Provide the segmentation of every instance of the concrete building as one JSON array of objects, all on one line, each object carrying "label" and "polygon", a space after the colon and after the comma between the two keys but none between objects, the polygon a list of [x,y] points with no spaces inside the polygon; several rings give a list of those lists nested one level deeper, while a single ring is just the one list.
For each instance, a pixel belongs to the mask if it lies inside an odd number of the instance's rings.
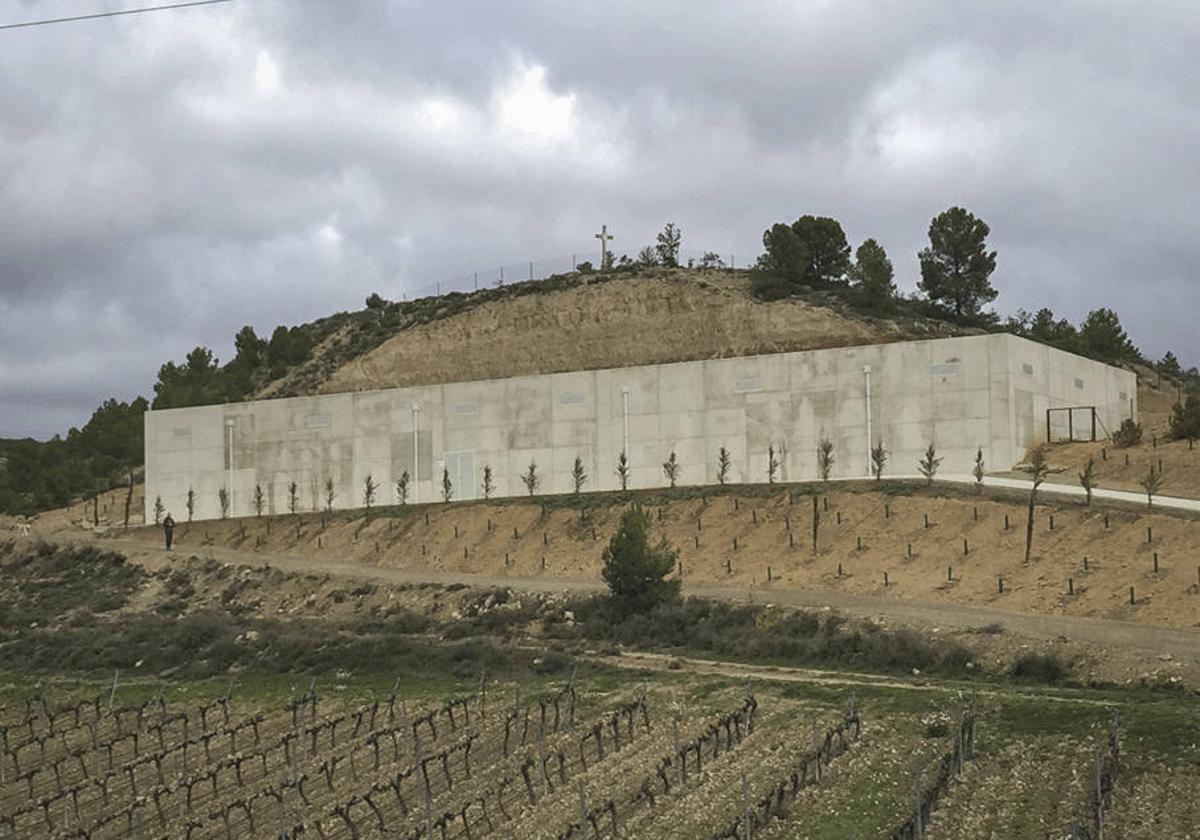
[{"label": "concrete building", "polygon": [[[617,489],[616,465],[621,451],[628,453],[631,489],[666,485],[661,464],[675,451],[681,485],[715,483],[719,448],[726,447],[732,459],[730,482],[767,482],[769,446],[776,452],[780,482],[817,478],[817,443],[824,437],[834,444],[833,477],[869,476],[871,444],[881,441],[890,453],[886,473],[911,474],[929,442],[936,444],[944,472],[968,472],[980,447],[989,470],[1011,469],[1029,446],[1072,429],[1089,436],[1094,416],[1101,435],[1137,412],[1134,374],[1010,335],[997,334],[336,394],[147,412],[145,424],[146,502],[148,518],[157,497],[181,520],[189,487],[196,492],[196,519],[220,516],[219,490],[228,489],[231,517],[253,514],[256,485],[264,491],[267,513],[288,512],[290,485],[295,481],[299,511],[325,508],[327,482],[332,480],[335,508],[361,507],[368,474],[378,485],[376,505],[397,501],[396,480],[406,471],[410,477],[409,501],[441,501],[444,469],[456,500],[480,498],[483,467],[491,466],[495,497],[527,494],[520,476],[536,463],[539,493],[570,492],[574,459],[580,457],[589,477],[584,490]],[[1072,413],[1046,412],[1047,408],[1094,407]]]}]

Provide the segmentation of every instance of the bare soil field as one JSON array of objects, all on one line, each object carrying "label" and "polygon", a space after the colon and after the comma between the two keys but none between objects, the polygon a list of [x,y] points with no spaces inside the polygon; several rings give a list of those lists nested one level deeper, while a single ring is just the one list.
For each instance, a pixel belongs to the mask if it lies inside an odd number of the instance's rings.
[{"label": "bare soil field", "polygon": [[[1024,562],[1026,507],[1018,498],[907,489],[902,494],[872,491],[868,483],[849,491],[839,486],[812,496],[767,488],[730,488],[722,495],[692,494],[652,497],[655,539],[661,536],[678,548],[683,579],[694,586],[712,583],[743,588],[769,600],[771,591],[799,589],[994,607],[1014,612],[1087,616],[1183,628],[1200,628],[1200,521],[1152,511],[1061,503],[1039,504],[1035,512],[1032,560]],[[617,500],[580,501],[580,507],[562,498],[540,503],[456,503],[380,510],[370,519],[355,513],[183,523],[175,532],[179,551],[200,553],[207,547],[329,558],[345,563],[471,576],[599,580],[603,551],[625,505]],[[137,540],[156,540],[159,533],[148,528],[129,531]],[[814,501],[818,520],[816,551],[813,547]]]}]

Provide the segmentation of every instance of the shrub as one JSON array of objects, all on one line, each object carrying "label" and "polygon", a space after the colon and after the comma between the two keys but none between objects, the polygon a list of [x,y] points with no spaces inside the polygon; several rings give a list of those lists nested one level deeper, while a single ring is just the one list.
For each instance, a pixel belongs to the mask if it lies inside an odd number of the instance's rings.
[{"label": "shrub", "polygon": [[752,275],[750,285],[751,294],[760,301],[768,302],[788,298],[795,290],[795,286],[784,278],[774,273],[763,271],[755,271]]},{"label": "shrub", "polygon": [[1016,659],[1010,668],[1010,674],[1013,678],[1051,684],[1059,683],[1067,677],[1067,669],[1056,654],[1047,654],[1027,653]]},{"label": "shrub", "polygon": [[1200,394],[1193,393],[1188,395],[1185,401],[1176,404],[1173,408],[1169,423],[1169,434],[1172,439],[1178,440],[1182,439],[1193,440],[1200,438]]},{"label": "shrub", "polygon": [[1142,438],[1142,426],[1131,418],[1127,418],[1120,425],[1115,432],[1112,433],[1112,440],[1114,445],[1122,448],[1134,446],[1140,443]]}]

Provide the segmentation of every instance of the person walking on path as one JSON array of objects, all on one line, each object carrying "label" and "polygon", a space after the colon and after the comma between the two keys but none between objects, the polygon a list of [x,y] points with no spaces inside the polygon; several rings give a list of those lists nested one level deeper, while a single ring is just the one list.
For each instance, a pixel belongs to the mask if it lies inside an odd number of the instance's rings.
[{"label": "person walking on path", "polygon": [[173,537],[173,532],[175,523],[169,511],[163,520],[162,525],[164,532],[166,550],[170,551],[172,547]]}]

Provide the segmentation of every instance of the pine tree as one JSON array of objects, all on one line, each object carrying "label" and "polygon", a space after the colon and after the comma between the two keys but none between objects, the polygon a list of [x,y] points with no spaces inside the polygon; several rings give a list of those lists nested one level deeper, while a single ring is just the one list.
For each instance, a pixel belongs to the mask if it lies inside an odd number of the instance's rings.
[{"label": "pine tree", "polygon": [[996,252],[987,250],[986,238],[990,232],[988,225],[963,208],[952,207],[934,218],[929,227],[930,246],[919,252],[921,276],[918,286],[930,300],[948,306],[956,319],[977,315],[983,305],[995,299],[999,293],[990,285],[990,277],[996,266]]},{"label": "pine tree", "polygon": [[674,567],[679,553],[663,538],[652,548],[649,541],[650,517],[636,502],[622,514],[617,530],[604,550],[602,576],[609,589],[613,603],[619,611],[626,614],[644,612],[679,597],[680,581],[667,579]]},{"label": "pine tree", "polygon": [[893,265],[882,246],[873,239],[867,239],[858,248],[855,255],[855,262],[850,271],[850,276],[859,300],[865,307],[878,311],[888,311],[894,307],[896,296]]}]

